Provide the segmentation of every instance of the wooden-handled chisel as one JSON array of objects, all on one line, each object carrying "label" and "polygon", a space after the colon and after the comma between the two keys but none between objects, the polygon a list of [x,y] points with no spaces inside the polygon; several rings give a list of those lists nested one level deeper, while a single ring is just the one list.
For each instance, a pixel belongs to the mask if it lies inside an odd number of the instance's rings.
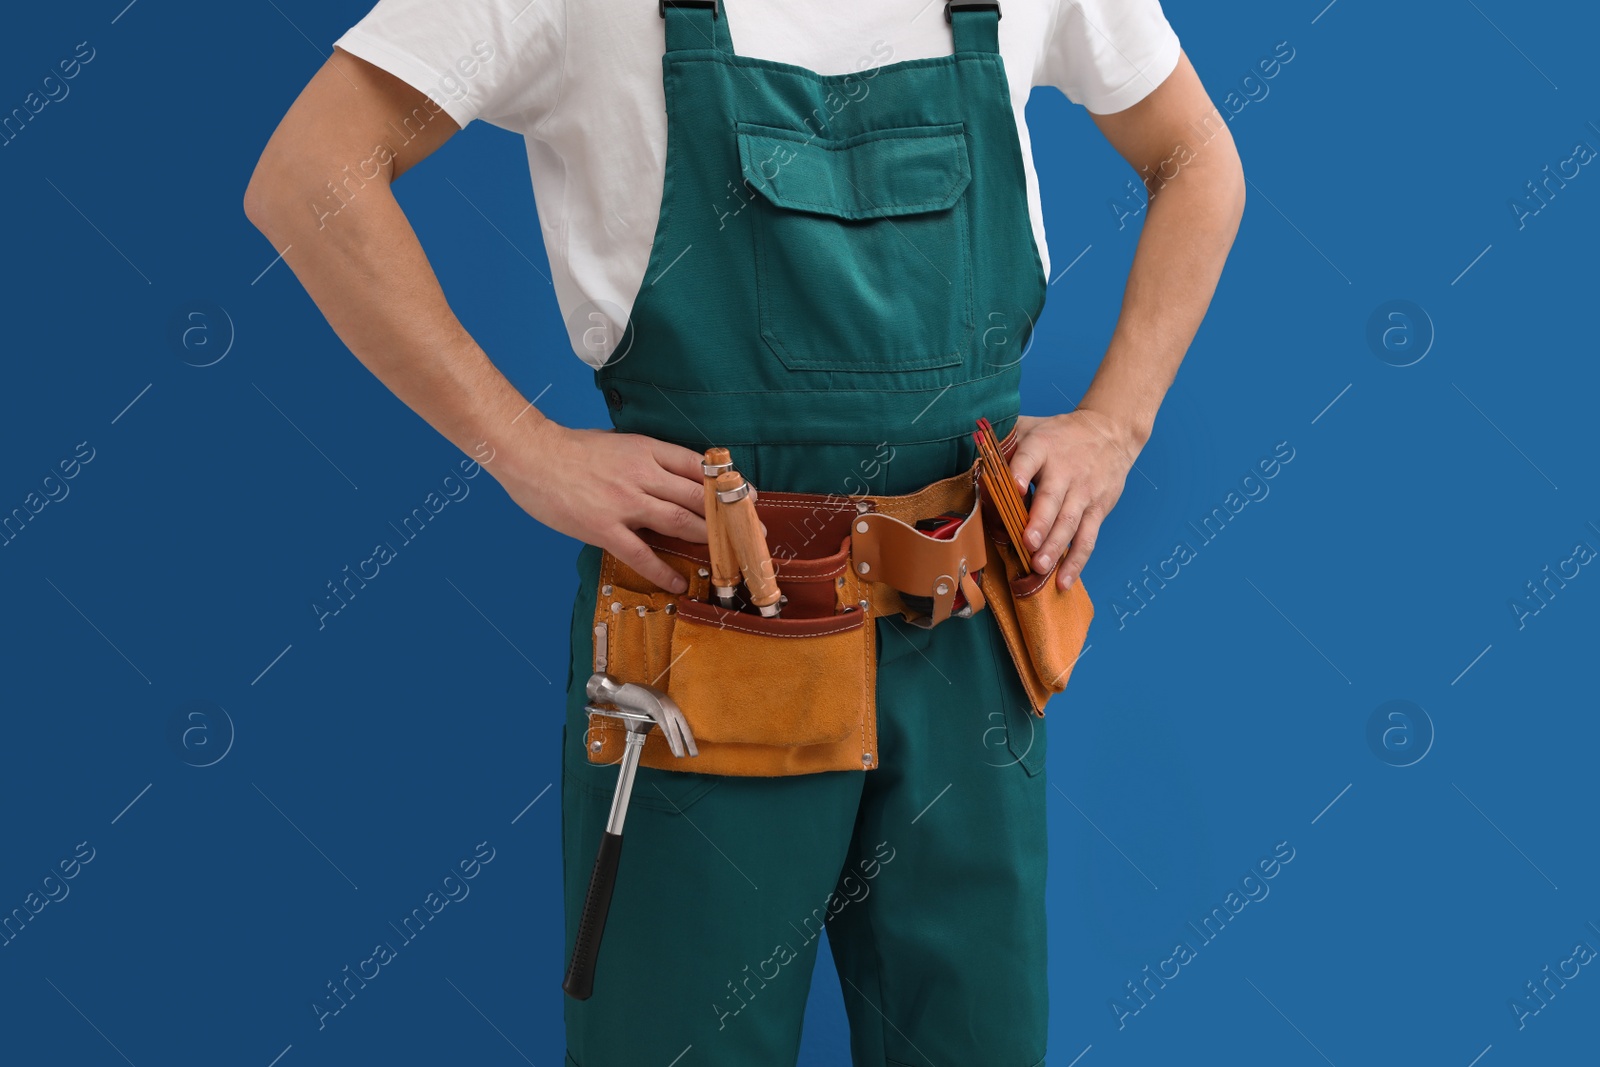
[{"label": "wooden-handled chisel", "polygon": [[726,527],[746,585],[750,601],[764,617],[774,617],[779,615],[781,594],[776,581],[773,563],[751,498],[749,485],[737,471],[731,469],[716,477],[716,496],[722,507]]},{"label": "wooden-handled chisel", "polygon": [[730,538],[723,509],[716,497],[716,485],[719,475],[732,470],[731,455],[726,448],[714,447],[705,451],[703,458],[704,498],[713,591],[716,600],[725,608],[734,608],[736,590],[740,577],[739,561]]}]

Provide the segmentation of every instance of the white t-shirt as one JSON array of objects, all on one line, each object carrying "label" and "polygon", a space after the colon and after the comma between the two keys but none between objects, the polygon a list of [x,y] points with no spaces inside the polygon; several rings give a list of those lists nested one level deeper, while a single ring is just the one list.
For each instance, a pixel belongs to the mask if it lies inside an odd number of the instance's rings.
[{"label": "white t-shirt", "polygon": [[[426,93],[461,127],[476,118],[525,136],[532,182],[559,306],[579,357],[598,367],[614,346],[620,331],[588,329],[593,308],[625,320],[642,284],[661,202],[666,146],[666,122],[662,70],[665,28],[654,0],[378,0],[373,10],[334,43]],[[1156,88],[1178,64],[1180,45],[1157,0],[1006,0],[999,26],[999,42],[1018,126],[1035,238],[1048,278],[1049,260],[1024,108],[1033,85],[1052,85],[1095,114],[1126,110]],[[948,55],[953,45],[940,0],[803,0],[723,0],[736,53],[799,65],[824,74],[843,74],[906,60]]]}]

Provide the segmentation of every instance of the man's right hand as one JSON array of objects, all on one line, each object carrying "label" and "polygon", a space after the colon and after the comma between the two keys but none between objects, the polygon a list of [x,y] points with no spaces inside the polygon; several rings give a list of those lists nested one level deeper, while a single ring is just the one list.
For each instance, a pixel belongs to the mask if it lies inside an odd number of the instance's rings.
[{"label": "man's right hand", "polygon": [[707,540],[701,455],[688,449],[642,435],[596,430],[573,430],[542,418],[535,428],[511,441],[494,440],[495,455],[483,468],[493,473],[514,501],[538,521],[555,530],[604,549],[657,586],[679,594],[687,590],[686,580],[652,551],[635,531],[641,528],[700,544]]}]

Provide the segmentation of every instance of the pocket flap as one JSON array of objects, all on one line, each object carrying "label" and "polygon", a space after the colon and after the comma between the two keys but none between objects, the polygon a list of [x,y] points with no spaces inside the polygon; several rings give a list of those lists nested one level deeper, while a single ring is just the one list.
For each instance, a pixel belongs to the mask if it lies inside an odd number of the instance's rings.
[{"label": "pocket flap", "polygon": [[741,165],[747,182],[778,207],[854,220],[904,215],[948,209],[954,205],[971,179],[963,123],[899,128],[872,132],[841,140],[826,140],[803,132],[739,122],[737,128]]}]

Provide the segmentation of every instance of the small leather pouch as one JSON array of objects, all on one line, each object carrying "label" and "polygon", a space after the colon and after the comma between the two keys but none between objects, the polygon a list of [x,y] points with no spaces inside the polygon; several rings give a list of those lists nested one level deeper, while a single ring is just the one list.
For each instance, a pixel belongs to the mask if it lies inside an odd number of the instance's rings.
[{"label": "small leather pouch", "polygon": [[1064,690],[1083,648],[1093,615],[1093,606],[1080,578],[1063,592],[1055,582],[1056,568],[1043,575],[1025,569],[1003,526],[985,495],[984,512],[989,544],[982,585],[1035,713],[1042,716],[1049,697]]},{"label": "small leather pouch", "polygon": [[[863,605],[863,584],[849,569],[848,515],[843,524],[828,523],[827,537],[812,537],[803,544],[811,553],[835,546],[826,556],[800,553],[775,559],[775,572],[786,597],[780,618],[724,609],[707,602],[710,587],[701,556],[706,548],[644,532],[648,543],[690,582],[687,594],[677,596],[658,589],[607,552],[603,554],[595,609],[596,667],[620,681],[660,688],[678,704],[696,740],[698,756],[674,757],[657,729],[648,733],[640,758],[644,767],[722,775],[781,776],[831,770],[863,770],[876,765],[875,668],[876,632]],[[592,763],[618,762],[623,752],[623,728],[617,720],[597,715],[591,717],[584,747]],[[770,529],[783,525],[778,513],[760,516]]]}]

